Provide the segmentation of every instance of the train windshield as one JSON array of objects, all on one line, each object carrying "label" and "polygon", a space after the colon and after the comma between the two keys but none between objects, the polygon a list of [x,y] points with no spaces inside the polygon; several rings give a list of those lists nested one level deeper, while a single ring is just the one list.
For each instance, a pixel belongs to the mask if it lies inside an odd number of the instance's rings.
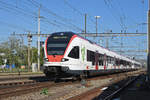
[{"label": "train windshield", "polygon": [[47,51],[48,55],[63,55],[71,38],[73,36],[69,34],[68,36],[68,34],[56,33],[58,34],[54,34],[48,38],[47,45]]}]

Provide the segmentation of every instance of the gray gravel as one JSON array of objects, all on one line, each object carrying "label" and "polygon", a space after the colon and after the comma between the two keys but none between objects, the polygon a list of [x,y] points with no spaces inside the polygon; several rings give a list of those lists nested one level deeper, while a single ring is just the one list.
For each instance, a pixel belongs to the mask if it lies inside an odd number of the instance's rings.
[{"label": "gray gravel", "polygon": [[114,82],[115,80],[119,80],[126,77],[124,76],[126,75],[119,77],[121,76],[119,76],[115,78],[112,79],[112,78],[103,79],[95,80],[88,81],[88,85],[90,86],[87,87],[83,86],[80,84],[73,84],[61,86],[53,87],[47,89],[47,94],[41,93],[42,92],[42,88],[40,91],[36,92],[29,93],[21,96],[12,97],[8,97],[8,98],[2,100],[66,100],[70,98],[85,92],[94,88],[97,87],[103,86],[105,84]]},{"label": "gray gravel", "polygon": [[41,94],[42,90],[40,91],[27,94],[21,96],[11,97],[4,99],[2,100],[64,100],[68,99],[72,97],[80,94],[96,87],[102,86],[102,85],[107,83],[110,82],[111,78],[106,78],[108,79],[96,80],[88,81],[89,86],[87,87],[83,86],[80,84],[74,84],[68,85],[57,87],[52,87],[48,89],[48,93],[47,95],[43,93],[42,92]]}]

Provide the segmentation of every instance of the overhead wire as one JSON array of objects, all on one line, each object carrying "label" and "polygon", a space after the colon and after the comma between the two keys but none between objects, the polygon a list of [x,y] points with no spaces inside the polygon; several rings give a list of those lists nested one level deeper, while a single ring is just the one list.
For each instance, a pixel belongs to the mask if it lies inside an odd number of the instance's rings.
[{"label": "overhead wire", "polygon": [[[76,12],[80,14],[82,16],[86,15],[73,6],[66,0],[64,0],[65,4],[67,5]],[[95,23],[95,22],[91,16],[91,15],[87,13],[88,16],[91,21],[91,22]]]},{"label": "overhead wire", "polygon": [[[0,6],[1,4],[0,8],[2,8],[0,10],[3,10],[9,12],[13,12],[13,15],[15,12],[15,15],[20,15],[18,14],[26,16],[29,18],[34,18],[35,20],[36,16],[36,15],[28,11],[28,12],[23,9],[19,7],[16,8],[15,6],[4,2],[0,1]],[[17,27],[15,25],[11,25],[5,24],[12,27],[16,27],[15,28]],[[50,23],[53,25],[55,24]],[[24,18],[26,18],[25,16]],[[23,30],[25,30],[24,28]],[[26,22],[26,21],[25,20],[25,22]]]},{"label": "overhead wire", "polygon": [[[60,20],[66,23],[67,23],[72,26],[76,28],[76,30],[81,31],[82,31],[82,29],[76,25],[75,25],[68,20],[68,19],[61,16],[55,13],[49,9],[45,7],[41,6],[41,11],[42,9],[45,13],[46,12],[51,15],[56,17],[58,19],[56,20]],[[31,2],[34,6],[39,7],[41,4],[34,0],[29,0],[27,1]],[[58,21],[57,21],[57,22],[58,22]]]},{"label": "overhead wire", "polygon": [[[6,10],[6,11],[11,13],[15,15],[16,16],[19,16],[19,17],[17,18],[22,17],[21,19],[24,19],[24,22],[28,23],[30,25],[29,23],[31,23],[31,21],[25,21],[26,18],[31,18],[29,19],[34,18],[35,18],[35,17],[34,13],[32,16],[32,14],[27,12],[21,8],[19,7],[16,8],[14,5],[9,4],[5,2],[0,1],[1,9],[0,10]],[[20,16],[18,15],[22,15],[24,16]],[[24,17],[25,16],[27,17]]]},{"label": "overhead wire", "polygon": [[[28,23],[28,25],[30,26],[31,24],[29,24],[30,22],[31,23],[31,21],[27,21],[26,18],[34,18],[34,17],[27,13],[23,11],[20,11],[23,9],[19,9],[10,4],[0,1],[0,6],[1,4],[0,8],[2,8],[0,10],[6,11],[15,15],[15,16],[19,16],[19,17],[17,18],[23,17],[21,19],[25,20],[23,21],[27,23]],[[7,24],[5,25],[9,25],[7,26],[11,27],[9,26],[13,27],[11,26],[15,27],[18,25],[15,26],[13,23],[13,25]],[[24,16],[20,16],[18,15],[22,15]],[[26,29],[21,29],[24,30]],[[25,16],[27,17],[24,17]],[[6,23],[6,22],[5,21],[5,23]]]},{"label": "overhead wire", "polygon": [[[136,28],[139,23],[136,22],[135,19],[134,19],[130,16],[126,15],[128,14],[125,15],[125,13],[119,1],[119,0],[116,2],[118,9],[119,7],[121,11],[123,16],[123,17],[127,20],[125,21],[130,20],[130,22],[134,23],[134,25],[126,25],[125,28],[127,29],[132,28]],[[131,26],[131,27],[130,28],[130,26]],[[132,27],[133,26],[135,27]]]},{"label": "overhead wire", "polygon": [[31,12],[28,12],[25,10],[19,7],[16,8],[15,6],[2,1],[0,1],[0,4],[4,7],[13,11],[15,11],[19,13],[17,14],[21,13],[27,16],[34,17],[36,16]]},{"label": "overhead wire", "polygon": [[[79,10],[73,6],[66,0],[64,0],[64,3],[69,7],[75,12],[77,12],[80,16],[84,17],[82,16],[86,15]],[[87,14],[87,18],[89,18],[89,20],[93,23],[94,23],[93,25],[92,23],[91,27],[92,26],[94,25],[94,27],[97,25],[95,25],[95,21],[92,19],[95,17],[91,17],[91,15],[87,13],[85,14]]]},{"label": "overhead wire", "polygon": [[84,16],[84,14],[74,7],[69,3],[68,4],[67,0],[64,0],[65,4],[67,5],[76,12],[80,14],[82,16]]},{"label": "overhead wire", "polygon": [[[109,9],[110,12],[115,19],[120,25],[123,30],[125,30],[129,28],[130,27],[126,25],[125,20],[127,20],[127,17],[124,12],[122,7],[120,6],[119,1],[120,0],[116,1],[118,2],[114,4],[119,4],[117,6],[117,10],[115,6],[114,8],[114,5],[111,3],[114,1],[110,0],[104,0],[105,3]],[[115,10],[115,12],[111,11],[114,10]],[[132,22],[134,21],[133,19]],[[136,25],[137,27],[137,22]],[[113,15],[113,13],[114,13],[114,14]],[[119,19],[119,20],[118,21],[118,19]],[[121,40],[122,40],[122,39],[121,38]],[[122,42],[121,41],[121,43],[122,43]],[[121,51],[122,51],[122,50],[121,49]]]},{"label": "overhead wire", "polygon": [[27,31],[25,32],[29,31],[29,30],[23,27],[17,25],[11,24],[1,21],[0,22],[0,23],[4,24],[11,28],[14,28],[20,30]]},{"label": "overhead wire", "polygon": [[[0,0],[1,5],[2,4],[1,8],[3,9],[0,9],[0,10],[4,10],[10,12],[15,12],[16,14],[15,15],[21,14],[22,15],[26,16],[30,18],[35,18],[33,19],[37,18],[35,14],[34,12],[34,14],[30,12],[30,14],[27,13],[29,12],[27,12],[23,9],[19,7],[16,8],[14,5],[8,4],[4,2],[1,2]],[[49,23],[49,24],[56,25],[54,26],[61,27],[53,23],[50,23],[50,20]],[[25,16],[25,18],[26,18],[26,17]],[[25,22],[26,22],[26,21],[25,20]],[[10,25],[9,24],[9,26],[10,26]]]},{"label": "overhead wire", "polygon": [[[122,22],[121,23],[122,18],[121,18],[119,13],[117,11],[115,8],[115,12],[117,12],[117,15],[117,16],[116,15],[116,14],[115,14],[110,10],[114,9],[114,8],[110,0],[104,0],[104,2],[108,9],[111,14],[120,26],[123,30],[124,28],[124,26]],[[118,15],[120,20],[117,20],[119,19],[117,18]]]}]

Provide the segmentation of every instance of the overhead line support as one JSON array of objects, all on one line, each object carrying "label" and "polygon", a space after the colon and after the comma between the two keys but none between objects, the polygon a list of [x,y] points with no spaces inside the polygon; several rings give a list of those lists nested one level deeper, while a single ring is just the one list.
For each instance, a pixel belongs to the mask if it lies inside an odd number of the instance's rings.
[{"label": "overhead line support", "polygon": [[[86,24],[87,14],[85,14],[85,35],[86,33]],[[86,34],[85,37],[86,39]]]},{"label": "overhead line support", "polygon": [[38,71],[40,71],[40,8],[39,6],[38,17]]}]

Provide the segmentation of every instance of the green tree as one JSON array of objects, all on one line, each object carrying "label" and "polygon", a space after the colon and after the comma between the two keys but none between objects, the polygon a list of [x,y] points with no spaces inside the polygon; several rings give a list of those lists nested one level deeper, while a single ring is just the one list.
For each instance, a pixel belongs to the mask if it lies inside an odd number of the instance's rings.
[{"label": "green tree", "polygon": [[3,62],[2,56],[0,56],[0,65],[1,65],[5,64]]},{"label": "green tree", "polygon": [[[31,55],[32,63],[37,63],[38,55],[37,56],[38,49],[34,47],[33,46],[31,52],[32,50],[32,57]],[[41,48],[40,53],[40,64],[43,65],[44,52],[44,48]]]},{"label": "green tree", "polygon": [[[28,47],[24,45],[22,45],[21,40],[20,40],[13,36],[12,36],[10,37],[9,37],[7,41],[0,43],[0,53],[4,53],[6,55],[2,58],[0,57],[0,64],[2,64],[2,60],[1,59],[7,59],[7,64],[12,65],[10,64],[15,64],[17,68],[18,66],[19,68],[22,64],[23,65],[27,66],[28,64]],[[31,47],[31,53],[30,51],[31,57],[31,63],[37,63],[37,57],[38,59],[37,50],[38,52],[37,48],[33,47]],[[44,49],[42,48],[41,47],[40,54],[41,52],[40,58],[40,62],[42,66],[43,63],[44,53]]]},{"label": "green tree", "polygon": [[43,65],[44,61],[44,48],[41,48],[40,53],[40,64]]},{"label": "green tree", "polygon": [[26,65],[27,59],[26,60],[27,56],[26,58],[27,54],[26,50],[27,52],[27,47],[22,45],[21,46],[21,41],[15,37],[9,37],[7,41],[1,43],[0,46],[0,52],[4,53],[5,55],[5,57],[3,58],[7,59],[7,64],[12,65],[10,64],[15,64],[16,66],[17,67],[18,67],[23,64],[24,64]]},{"label": "green tree", "polygon": [[37,63],[37,59],[38,57],[37,52],[38,52],[37,48],[33,47],[32,48],[31,52],[32,50],[32,57],[31,55],[32,63]]}]

